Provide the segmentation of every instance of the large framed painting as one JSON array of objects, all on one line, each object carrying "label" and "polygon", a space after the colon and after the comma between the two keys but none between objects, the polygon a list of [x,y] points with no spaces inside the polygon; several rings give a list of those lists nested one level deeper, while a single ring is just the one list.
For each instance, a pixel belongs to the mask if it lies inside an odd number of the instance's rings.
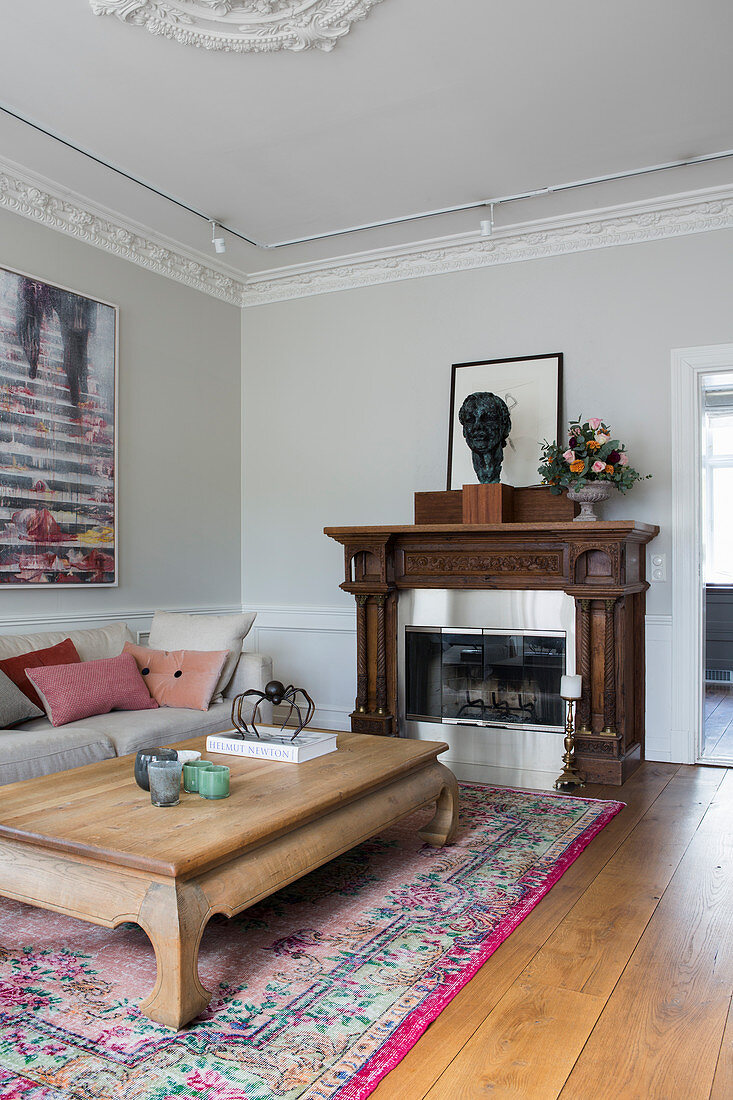
[{"label": "large framed painting", "polygon": [[8,588],[48,586],[112,586],[118,581],[116,472],[118,311],[113,305],[46,282],[29,275],[0,267],[0,585]]},{"label": "large framed painting", "polygon": [[563,354],[552,354],[454,364],[452,368],[448,449],[447,489],[459,489],[465,484],[497,480],[493,474],[498,462],[501,468],[500,479],[502,483],[517,487],[539,484],[540,445],[546,440],[550,442],[560,437]]}]

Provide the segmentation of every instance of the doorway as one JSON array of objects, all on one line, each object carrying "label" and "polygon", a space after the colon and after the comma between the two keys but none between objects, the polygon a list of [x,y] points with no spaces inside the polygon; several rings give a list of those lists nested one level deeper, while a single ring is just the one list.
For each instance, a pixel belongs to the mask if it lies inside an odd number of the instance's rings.
[{"label": "doorway", "polygon": [[733,659],[729,661],[726,639],[729,632],[733,644],[733,344],[675,350],[672,355],[672,537],[673,562],[672,571],[671,710],[670,758],[673,762],[733,765],[733,694],[729,689],[728,670],[733,690]]}]

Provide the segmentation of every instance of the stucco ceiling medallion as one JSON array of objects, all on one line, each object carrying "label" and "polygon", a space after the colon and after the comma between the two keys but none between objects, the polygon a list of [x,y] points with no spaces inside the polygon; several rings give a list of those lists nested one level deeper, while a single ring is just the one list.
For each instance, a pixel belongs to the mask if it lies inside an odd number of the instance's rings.
[{"label": "stucco ceiling medallion", "polygon": [[354,22],[365,18],[381,0],[89,0],[94,15],[111,15],[126,23],[144,27],[151,33],[163,36],[183,44],[213,50],[236,52],[272,52],[280,50],[300,51],[315,48],[330,52],[341,37],[347,34]]}]

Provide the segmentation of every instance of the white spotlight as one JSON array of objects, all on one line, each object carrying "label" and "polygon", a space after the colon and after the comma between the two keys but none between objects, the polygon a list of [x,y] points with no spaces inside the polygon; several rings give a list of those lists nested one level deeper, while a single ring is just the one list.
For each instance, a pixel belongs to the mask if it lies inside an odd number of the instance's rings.
[{"label": "white spotlight", "polygon": [[482,237],[490,237],[492,234],[494,226],[494,203],[488,203],[490,214],[489,219],[480,220],[480,229]]},{"label": "white spotlight", "polygon": [[217,236],[217,230],[222,229],[213,219],[211,223],[212,227],[212,243],[214,246],[216,253],[221,254],[226,252],[226,243],[223,236]]}]

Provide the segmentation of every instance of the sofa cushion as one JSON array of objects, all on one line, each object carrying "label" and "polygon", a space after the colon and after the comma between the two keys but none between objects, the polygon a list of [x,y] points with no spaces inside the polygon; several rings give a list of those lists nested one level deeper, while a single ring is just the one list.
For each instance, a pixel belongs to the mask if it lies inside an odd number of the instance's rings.
[{"label": "sofa cushion", "polygon": [[113,622],[102,627],[74,630],[5,635],[0,634],[0,660],[51,646],[69,638],[74,644],[82,661],[86,661],[115,656],[121,653],[125,640],[134,641],[134,637],[125,622]]},{"label": "sofa cushion", "polygon": [[28,670],[46,666],[60,666],[80,663],[81,659],[72,641],[67,637],[61,642],[45,649],[38,649],[0,660],[0,669],[28,698],[36,706],[42,709],[43,705],[32,679],[27,676]]},{"label": "sofa cushion", "polygon": [[43,713],[13,681],[4,673],[0,671],[0,728],[10,727],[20,722],[39,716]]},{"label": "sofa cushion", "polygon": [[70,726],[55,730],[44,717],[24,723],[22,729],[0,730],[0,785],[49,774],[112,758],[116,755],[113,743],[102,733],[92,728],[78,728]]},{"label": "sofa cushion", "polygon": [[113,710],[132,711],[153,709],[159,706],[151,697],[132,654],[123,653],[115,657],[76,664],[27,669],[27,673],[42,699],[47,714],[53,726],[58,727],[80,719],[105,713]]},{"label": "sofa cushion", "polygon": [[95,731],[108,739],[113,745],[118,756],[135,753],[142,748],[154,748],[175,743],[199,736],[231,729],[231,703],[213,704],[206,713],[198,710],[162,708],[148,711],[117,712],[91,717],[75,723],[73,728]]},{"label": "sofa cushion", "polygon": [[224,665],[229,655],[229,650],[206,652],[195,650],[162,651],[135,645],[127,642],[123,651],[132,655],[151,695],[160,706],[176,708],[207,710]]},{"label": "sofa cushion", "polygon": [[157,610],[154,615],[148,641],[150,648],[169,651],[183,649],[209,651],[229,649],[229,656],[217,683],[212,702],[218,703],[233,674],[241,653],[243,640],[249,631],[256,617],[256,613],[240,614],[197,614],[177,613]]}]

